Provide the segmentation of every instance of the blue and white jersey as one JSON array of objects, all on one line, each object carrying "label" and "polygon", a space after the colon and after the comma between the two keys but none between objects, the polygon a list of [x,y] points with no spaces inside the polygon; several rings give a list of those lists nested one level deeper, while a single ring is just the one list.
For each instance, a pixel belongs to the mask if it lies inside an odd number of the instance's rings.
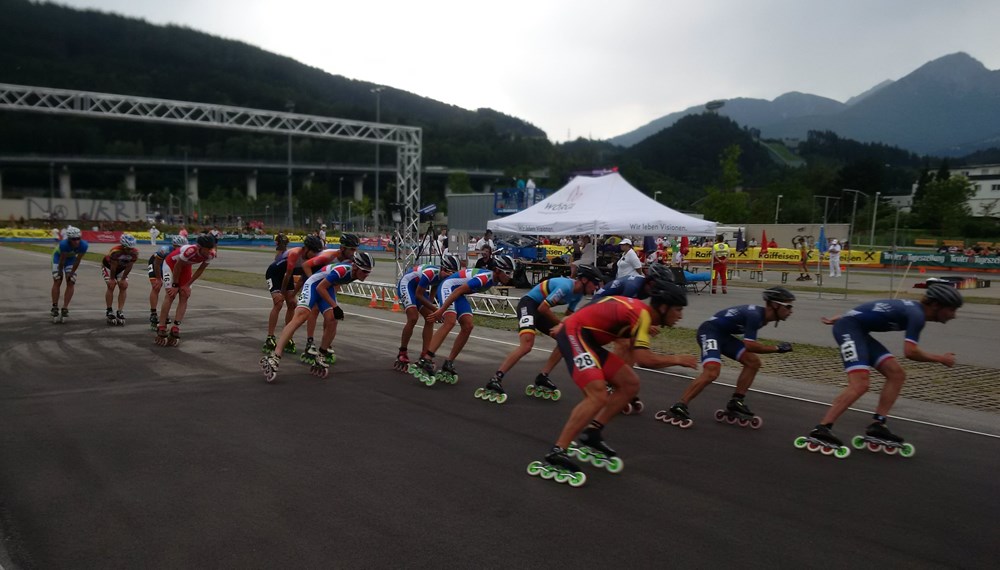
[{"label": "blue and white jersey", "polygon": [[540,283],[531,289],[525,296],[535,301],[539,304],[545,303],[552,307],[564,304],[568,306],[568,311],[575,311],[577,306],[582,298],[582,294],[574,293],[574,286],[576,282],[574,279],[560,277],[545,280]]},{"label": "blue and white jersey", "polygon": [[309,288],[314,289],[318,285],[320,281],[325,280],[334,285],[341,285],[349,283],[355,280],[351,271],[352,263],[340,263],[338,264],[329,264],[309,277],[303,286],[303,290]]},{"label": "blue and white jersey", "polygon": [[732,307],[719,311],[703,324],[710,326],[720,333],[734,335],[742,334],[745,340],[756,341],[758,331],[764,322],[765,314],[765,307],[754,305],[742,305]]},{"label": "blue and white jersey", "polygon": [[402,288],[407,287],[412,283],[414,287],[421,287],[427,290],[441,282],[444,278],[439,267],[431,264],[424,264],[418,266],[413,270],[407,273],[400,278],[399,285]]},{"label": "blue and white jersey", "polygon": [[74,261],[76,255],[82,255],[87,252],[89,246],[88,241],[80,240],[75,248],[71,246],[69,239],[62,239],[54,249],[52,262],[55,264],[59,262],[61,255],[66,254],[66,262]]},{"label": "blue and white jersey", "polygon": [[159,247],[153,255],[155,257],[162,259],[164,259],[172,252],[173,248],[170,244],[168,244]]},{"label": "blue and white jersey", "polygon": [[852,319],[859,324],[866,332],[881,332],[905,330],[905,340],[915,344],[919,342],[919,336],[925,325],[926,319],[922,306],[918,301],[904,300],[881,300],[863,304],[849,311],[843,315],[842,319]]},{"label": "blue and white jersey", "polygon": [[619,278],[603,286],[595,292],[592,298],[592,302],[596,301],[601,298],[609,296],[621,296],[638,299],[644,299],[649,297],[644,288],[647,279],[643,276],[632,275],[627,277]]}]

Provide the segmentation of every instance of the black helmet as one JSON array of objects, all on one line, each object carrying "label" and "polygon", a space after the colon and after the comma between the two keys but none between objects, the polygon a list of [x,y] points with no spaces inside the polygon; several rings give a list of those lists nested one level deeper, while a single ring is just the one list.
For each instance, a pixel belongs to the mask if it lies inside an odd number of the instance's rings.
[{"label": "black helmet", "polygon": [[354,234],[348,233],[343,233],[340,238],[340,243],[341,247],[348,248],[357,248],[360,244],[360,240],[358,236]]},{"label": "black helmet", "polygon": [[762,297],[764,301],[769,302],[773,301],[781,303],[788,303],[793,302],[797,299],[794,294],[785,288],[780,286],[775,286],[764,290],[762,293]]},{"label": "black helmet", "polygon": [[600,284],[604,282],[604,277],[602,273],[594,267],[590,265],[578,265],[576,273],[577,278],[587,278],[591,283]]},{"label": "black helmet", "polygon": [[458,271],[460,267],[460,263],[458,258],[454,255],[448,254],[442,255],[442,260],[440,266],[442,270],[448,271],[453,273]]},{"label": "black helmet", "polygon": [[508,255],[501,255],[495,258],[495,268],[500,271],[511,274],[515,271],[516,263],[512,257]]},{"label": "black helmet", "polygon": [[674,282],[672,274],[670,279],[652,276],[649,281],[650,285],[650,294],[651,300],[655,303],[684,307],[688,304],[685,288]]},{"label": "black helmet", "polygon": [[323,244],[321,239],[317,236],[313,235],[310,235],[305,238],[303,243],[304,247],[313,251],[318,252],[323,249]]},{"label": "black helmet", "polygon": [[374,261],[372,257],[369,253],[361,251],[356,251],[353,257],[353,263],[363,270],[370,271],[373,269]]},{"label": "black helmet", "polygon": [[942,306],[954,308],[960,308],[963,304],[963,298],[956,288],[950,285],[942,283],[933,283],[927,286],[925,297],[929,300],[933,301]]},{"label": "black helmet", "polygon": [[655,263],[650,265],[648,270],[647,281],[661,280],[662,281],[676,282],[675,275],[668,266],[659,263]]},{"label": "black helmet", "polygon": [[275,236],[275,242],[279,244],[287,244],[289,243],[289,239],[285,234],[281,233],[280,233]]},{"label": "black helmet", "polygon": [[203,234],[198,236],[196,243],[197,245],[202,247],[211,249],[216,247],[216,240],[212,235],[208,234]]}]

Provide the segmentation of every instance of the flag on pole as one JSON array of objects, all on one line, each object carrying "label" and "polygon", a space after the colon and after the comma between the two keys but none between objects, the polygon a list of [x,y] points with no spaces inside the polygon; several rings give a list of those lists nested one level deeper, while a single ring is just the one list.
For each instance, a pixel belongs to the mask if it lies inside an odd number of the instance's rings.
[{"label": "flag on pole", "polygon": [[826,253],[828,247],[826,238],[825,233],[825,226],[821,226],[819,238],[818,248],[821,254]]},{"label": "flag on pole", "polygon": [[766,234],[766,230],[763,230],[762,234],[762,238],[760,246],[760,254],[766,254],[768,250],[768,242]]},{"label": "flag on pole", "polygon": [[681,239],[680,252],[681,250],[682,255],[686,256],[689,251],[689,240],[688,236],[683,236]]}]

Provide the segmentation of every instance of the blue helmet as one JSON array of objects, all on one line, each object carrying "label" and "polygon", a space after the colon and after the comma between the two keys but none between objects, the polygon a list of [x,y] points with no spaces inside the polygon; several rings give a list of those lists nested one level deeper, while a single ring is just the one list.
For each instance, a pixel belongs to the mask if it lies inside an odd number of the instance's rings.
[{"label": "blue helmet", "polygon": [[188,245],[188,241],[186,237],[178,235],[172,238],[171,243],[172,247],[180,247]]},{"label": "blue helmet", "polygon": [[132,235],[127,233],[123,233],[120,238],[120,243],[123,247],[130,248],[134,248],[137,242],[136,238]]}]

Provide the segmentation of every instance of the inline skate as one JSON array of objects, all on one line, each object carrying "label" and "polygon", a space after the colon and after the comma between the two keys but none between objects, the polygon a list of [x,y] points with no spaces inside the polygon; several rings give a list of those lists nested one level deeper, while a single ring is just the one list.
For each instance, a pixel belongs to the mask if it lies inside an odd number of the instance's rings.
[{"label": "inline skate", "polygon": [[156,335],[154,338],[154,343],[160,346],[167,346],[168,335],[167,330],[165,325],[157,325],[156,331]]},{"label": "inline skate", "polygon": [[61,310],[59,318],[59,323],[64,324],[68,322],[68,318],[69,314],[68,308],[65,307],[61,309]]},{"label": "inline skate", "polygon": [[273,335],[268,335],[266,338],[261,350],[265,354],[272,354],[276,349],[276,337]]},{"label": "inline skate", "polygon": [[125,316],[123,312],[124,311],[119,310],[116,314],[116,325],[119,326],[124,326],[126,322]]},{"label": "inline skate", "polygon": [[854,436],[851,441],[853,447],[860,450],[866,447],[873,452],[883,451],[890,455],[898,454],[903,457],[912,457],[915,453],[915,448],[912,444],[904,442],[903,438],[891,432],[883,422],[876,421],[867,428],[865,435]]},{"label": "inline skate", "polygon": [[579,438],[579,443],[575,441],[571,443],[567,450],[567,455],[592,464],[596,467],[605,469],[609,472],[616,474],[621,472],[625,465],[617,453],[604,442],[600,432],[597,428],[589,427],[582,432]]},{"label": "inline skate", "polygon": [[336,363],[337,359],[334,349],[331,347],[325,350],[324,355],[325,361],[328,365],[332,365]]},{"label": "inline skate", "polygon": [[669,410],[659,410],[654,416],[655,419],[669,424],[678,426],[684,429],[691,427],[694,423],[689,414],[687,405],[679,402],[672,406]]},{"label": "inline skate", "polygon": [[719,423],[724,421],[730,424],[738,424],[742,427],[750,427],[753,429],[758,429],[763,425],[763,420],[752,412],[745,403],[743,399],[733,398],[727,404],[726,409],[720,409],[715,412],[715,418]]},{"label": "inline skate", "polygon": [[167,340],[166,346],[171,347],[175,347],[179,345],[180,339],[180,330],[178,324],[175,323],[171,328],[168,335]]},{"label": "inline skate", "polygon": [[560,399],[561,395],[561,391],[551,381],[548,375],[543,373],[539,373],[536,378],[533,384],[529,384],[525,389],[526,395],[548,400],[556,401]]},{"label": "inline skate", "polygon": [[831,431],[831,426],[821,424],[816,426],[807,436],[801,436],[795,439],[793,443],[797,449],[806,449],[812,452],[820,452],[824,455],[834,455],[838,458],[843,459],[848,457],[851,453],[850,448],[844,445],[843,442],[833,435]]},{"label": "inline skate", "polygon": [[433,359],[424,357],[422,356],[416,364],[411,364],[409,367],[408,372],[412,375],[419,381],[429,386],[433,385],[436,381],[434,372],[435,370]]},{"label": "inline skate", "polygon": [[106,321],[108,325],[113,326],[117,326],[117,320],[115,315],[111,309],[107,309],[106,314]]},{"label": "inline skate", "polygon": [[53,306],[50,311],[50,316],[53,324],[58,324],[60,321],[60,312],[57,306]]},{"label": "inline skate", "polygon": [[500,380],[495,375],[487,384],[485,387],[476,389],[474,393],[474,397],[480,399],[501,404],[507,401],[507,395],[504,391]]},{"label": "inline skate", "polygon": [[403,349],[399,351],[396,359],[393,364],[393,368],[398,371],[403,372],[408,372],[411,363],[408,357],[407,350]]},{"label": "inline skate", "polygon": [[644,405],[637,395],[622,409],[621,414],[626,415],[637,415],[641,413],[644,409]]},{"label": "inline skate", "polygon": [[455,384],[459,381],[459,376],[456,370],[455,370],[453,361],[445,360],[440,370],[435,375],[435,381],[448,384]]},{"label": "inline skate", "polygon": [[317,348],[314,344],[314,338],[308,337],[303,353],[300,356],[300,361],[310,365],[314,364],[319,353]]},{"label": "inline skate", "polygon": [[157,313],[155,311],[151,311],[149,319],[149,322],[151,330],[155,331],[157,327],[159,320]]},{"label": "inline skate", "polygon": [[326,358],[327,354],[325,350],[320,349],[317,353],[315,358],[310,367],[310,373],[315,376],[322,379],[326,379],[329,373],[329,365]]},{"label": "inline skate", "polygon": [[298,352],[295,343],[293,339],[289,339],[286,344],[284,349],[284,353],[293,354],[297,354]]},{"label": "inline skate", "polygon": [[269,355],[266,355],[260,359],[260,365],[265,377],[265,381],[268,383],[273,383],[277,377],[281,357],[273,354]]},{"label": "inline skate", "polygon": [[554,480],[558,483],[565,483],[573,487],[581,487],[586,481],[586,475],[577,464],[570,459],[565,450],[557,446],[551,449],[545,456],[543,461],[533,461],[527,467],[527,473],[531,476],[537,476],[543,479]]}]

